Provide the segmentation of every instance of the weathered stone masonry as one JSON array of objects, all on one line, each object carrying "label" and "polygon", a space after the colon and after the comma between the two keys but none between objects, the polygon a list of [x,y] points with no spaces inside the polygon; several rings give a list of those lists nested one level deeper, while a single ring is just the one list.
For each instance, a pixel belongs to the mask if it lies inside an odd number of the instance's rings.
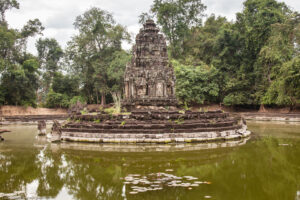
[{"label": "weathered stone masonry", "polygon": [[[221,140],[229,140],[247,137],[250,133],[247,129],[245,122],[242,118],[237,119],[229,116],[229,114],[221,111],[197,112],[193,112],[187,111],[183,112],[176,109],[177,103],[175,96],[175,78],[173,69],[168,59],[166,43],[164,38],[152,20],[148,20],[136,38],[136,44],[133,48],[133,58],[126,68],[125,75],[125,97],[122,103],[124,107],[132,111],[129,115],[111,115],[103,113],[81,115],[79,111],[71,112],[70,121],[61,127],[57,121],[52,128],[53,141],[58,141],[62,140],[67,141],[109,143],[179,143],[202,142]],[[172,106],[174,110],[170,109]]]},{"label": "weathered stone masonry", "polygon": [[162,34],[158,34],[159,30],[152,20],[148,20],[140,32],[136,37],[136,43],[133,48],[133,56],[131,62],[127,65],[125,73],[125,87],[124,91],[125,95],[124,97],[123,106],[130,108],[138,105],[147,106],[170,106],[178,104],[175,97],[175,78],[173,69],[168,59],[167,48],[165,39]]}]

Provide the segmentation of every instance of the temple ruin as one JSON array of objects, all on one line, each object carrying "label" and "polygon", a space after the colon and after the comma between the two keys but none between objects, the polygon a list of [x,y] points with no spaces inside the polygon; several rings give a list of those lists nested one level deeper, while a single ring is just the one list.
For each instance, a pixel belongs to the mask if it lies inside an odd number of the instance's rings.
[{"label": "temple ruin", "polygon": [[134,45],[132,50],[133,54],[131,62],[126,67],[124,81],[125,79],[124,86],[125,84],[123,106],[130,108],[138,106],[176,106],[177,104],[175,93],[175,78],[174,71],[168,59],[166,40],[162,34],[159,34],[159,30],[156,26],[153,20],[147,20],[144,26],[136,37],[136,44]]},{"label": "temple ruin", "polygon": [[[52,142],[63,141],[92,142],[101,143],[179,143],[202,142],[221,140],[229,140],[243,138],[250,135],[245,122],[242,117],[233,117],[226,113],[220,110],[202,112],[194,112],[177,108],[177,102],[175,96],[175,78],[173,69],[168,60],[166,41],[152,20],[149,19],[136,37],[136,43],[133,49],[133,56],[131,62],[127,65],[124,77],[125,85],[124,91],[125,95],[123,102],[123,107],[128,108],[131,112],[121,113],[116,115],[100,110],[96,113],[81,114],[80,110],[76,109],[70,113],[69,121],[62,126],[57,122],[55,122],[52,130]],[[75,107],[81,109],[81,106]]]}]

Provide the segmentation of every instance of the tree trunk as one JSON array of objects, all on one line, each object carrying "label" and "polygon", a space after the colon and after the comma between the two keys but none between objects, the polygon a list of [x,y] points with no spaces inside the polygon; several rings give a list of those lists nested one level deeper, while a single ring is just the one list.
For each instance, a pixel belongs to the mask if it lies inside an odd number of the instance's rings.
[{"label": "tree trunk", "polygon": [[105,93],[101,93],[101,106],[105,106],[106,102],[106,100]]},{"label": "tree trunk", "polygon": [[96,91],[96,103],[99,104],[99,98],[98,91]]},{"label": "tree trunk", "polygon": [[121,92],[117,91],[119,92],[111,92],[113,98],[114,104],[115,107],[118,113],[122,112],[121,111]]},{"label": "tree trunk", "polygon": [[261,103],[260,108],[258,112],[266,112],[266,110],[263,103],[262,105]]}]

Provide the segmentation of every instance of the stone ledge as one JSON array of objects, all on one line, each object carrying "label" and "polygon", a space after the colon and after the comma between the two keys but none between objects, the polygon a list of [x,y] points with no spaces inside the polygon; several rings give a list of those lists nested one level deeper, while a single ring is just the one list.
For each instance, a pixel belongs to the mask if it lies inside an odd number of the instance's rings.
[{"label": "stone ledge", "polygon": [[[149,138],[148,134],[127,134],[127,138],[121,137],[118,135],[114,137],[109,134],[97,134],[97,138],[95,134],[76,132],[78,133],[63,132],[61,138],[62,141],[84,142],[97,143],[152,143],[158,144],[179,143],[196,143],[218,141],[223,141],[234,140],[249,137],[251,132],[243,129],[237,130],[232,130],[220,132],[214,132],[198,133],[198,135],[194,133],[185,133],[184,137],[177,137],[180,136],[172,133],[156,134],[152,134],[153,137]],[[187,137],[191,135],[194,137]],[[163,137],[166,135],[168,137]]]}]

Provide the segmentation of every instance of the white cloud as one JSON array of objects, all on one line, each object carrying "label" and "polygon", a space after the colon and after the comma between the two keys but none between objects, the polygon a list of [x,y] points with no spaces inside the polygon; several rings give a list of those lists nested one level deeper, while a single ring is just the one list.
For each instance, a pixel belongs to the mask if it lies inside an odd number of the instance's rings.
[{"label": "white cloud", "polygon": [[[117,22],[123,25],[127,26],[128,30],[134,34],[134,35],[138,33],[140,26],[138,23],[138,17],[142,12],[146,12],[149,10],[153,0],[88,0],[29,0],[19,0],[20,4],[20,9],[7,12],[7,19],[11,27],[16,28],[21,28],[28,20],[32,19],[39,18],[45,27],[44,36],[42,37],[49,37],[57,39],[60,44],[65,47],[67,42],[76,32],[73,26],[76,17],[91,7],[99,7],[112,13]],[[216,15],[226,16],[230,20],[234,20],[236,13],[241,11],[243,7],[243,1],[239,0],[203,0],[203,2],[207,7],[206,14],[210,15],[213,13]],[[295,10],[300,11],[300,0],[285,0],[284,2]],[[30,40],[28,46],[29,51],[36,54],[35,45],[35,41],[38,37]],[[131,45],[125,44],[125,48],[129,49]]]}]

